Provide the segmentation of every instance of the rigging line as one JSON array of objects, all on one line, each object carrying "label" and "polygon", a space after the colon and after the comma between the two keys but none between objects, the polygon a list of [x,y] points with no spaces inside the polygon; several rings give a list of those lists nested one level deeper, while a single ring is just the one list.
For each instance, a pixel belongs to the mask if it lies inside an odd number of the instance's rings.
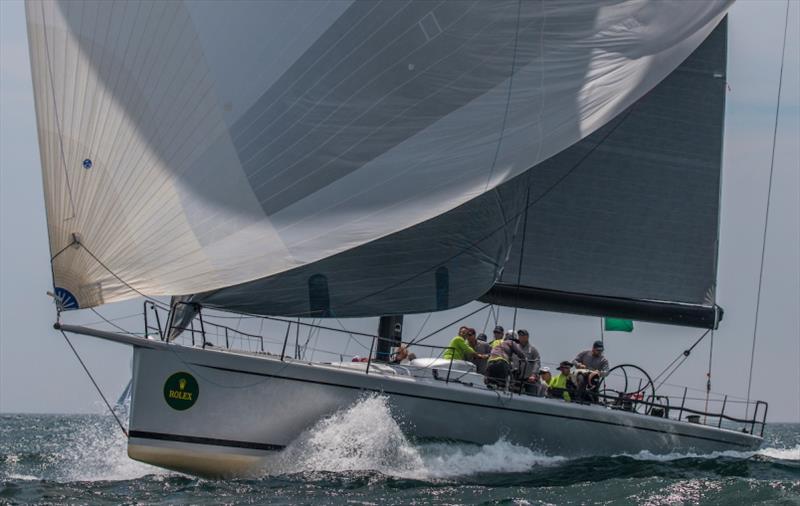
[{"label": "rigging line", "polygon": [[517,7],[516,23],[512,56],[508,87],[507,91],[506,102],[499,136],[491,165],[489,171],[484,189],[485,192],[490,183],[497,161],[504,136],[510,107],[518,50],[518,38],[520,25],[522,0],[518,0]]},{"label": "rigging line", "polygon": [[669,368],[683,356],[687,358],[693,350],[709,333],[711,329],[708,329],[687,349],[682,352],[668,365],[656,376],[653,378],[653,382],[657,381]]},{"label": "rigging line", "polygon": [[517,282],[512,325],[512,329],[516,329],[517,316],[520,292],[521,288],[521,279],[525,247],[528,217],[528,205],[530,198],[530,170],[527,176],[528,182],[527,186],[525,212],[523,220],[523,228],[519,264],[518,262]]},{"label": "rigging line", "polygon": [[416,339],[409,343],[408,344],[409,347],[414,344],[418,344],[425,340],[455,324],[463,320],[480,312],[488,307],[492,306],[492,304],[487,304],[473,311],[468,314],[461,317],[446,325],[439,328],[420,339]]},{"label": "rigging line", "polygon": [[[747,399],[749,403],[751,393],[753,366],[756,347],[757,334],[759,314],[764,272],[765,251],[768,228],[771,194],[773,177],[776,146],[783,77],[789,16],[789,0],[787,0],[786,5],[785,18],[780,66],[778,83],[774,125],[773,131],[766,206],[762,242],[759,277],[753,332],[749,370],[747,392]],[[749,405],[746,409],[745,418],[747,417],[749,410]]]},{"label": "rigging line", "polygon": [[104,318],[101,320],[84,323],[82,325],[86,326],[90,326],[97,325],[103,323],[115,322],[133,318],[136,317],[141,318],[143,313],[139,312],[140,313],[129,314],[131,315],[122,316],[114,318]]},{"label": "rigging line", "polygon": [[295,352],[294,357],[295,359],[299,359],[299,342],[300,322],[300,318],[298,315],[297,320],[295,336]]},{"label": "rigging line", "polygon": [[[265,320],[263,319],[261,319],[259,327],[258,335],[263,337],[263,325]],[[287,336],[287,341],[288,339],[288,334]],[[288,330],[287,331],[288,333]]]},{"label": "rigging line", "polygon": [[488,311],[487,315],[483,328],[482,332],[485,334],[488,327],[489,322],[494,313],[494,305],[491,306],[489,313]]},{"label": "rigging line", "polygon": [[[106,318],[96,310],[91,307],[89,309],[106,323],[111,326],[115,328],[125,334],[131,335],[138,336],[138,334],[128,331],[113,322],[113,321]],[[121,318],[122,319],[126,318],[130,318],[130,316]],[[144,337],[147,338],[146,334]]]},{"label": "rigging line", "polygon": [[636,102],[620,115],[619,120],[605,134],[602,138],[597,141],[577,162],[558,178],[524,209],[511,216],[501,225],[484,236],[465,246],[461,251],[430,267],[381,289],[344,303],[343,306],[349,306],[371,297],[376,296],[432,271],[461,256],[475,248],[477,244],[488,239],[506,227],[513,220],[518,220],[527,210],[540,202],[573,173],[601,146],[607,141],[610,137],[626,120],[636,108]]},{"label": "rigging line", "polygon": [[599,318],[600,322],[600,332],[601,342],[604,343],[604,330],[605,320],[604,316]]},{"label": "rigging line", "polygon": [[347,333],[349,337],[348,340],[347,347],[349,347],[350,341],[354,341],[365,350],[369,350],[366,346],[353,336],[352,332],[348,331],[339,318],[334,316],[334,317],[341,328],[343,332]]},{"label": "rigging line", "polygon": [[[711,395],[711,361],[714,357],[714,332],[712,329],[711,334],[711,339],[709,343],[708,352],[708,372],[706,372],[706,402],[704,410],[708,414],[708,399]],[[708,415],[702,418],[704,424],[708,419]],[[746,419],[747,417],[747,409],[745,406],[745,411],[744,413]],[[750,404],[750,399],[747,399],[747,402],[746,406]]]},{"label": "rigging line", "polygon": [[76,210],[70,181],[67,166],[59,115],[58,112],[52,67],[50,56],[47,34],[47,25],[45,20],[44,3],[40,4],[42,21],[42,30],[44,42],[51,92],[52,93],[55,122],[58,134],[61,157],[64,171],[66,186],[72,211],[72,216],[63,220],[66,221],[76,218]]},{"label": "rigging line", "polygon": [[75,234],[72,234],[72,241],[62,248],[56,253],[52,256],[51,257],[50,261],[51,263],[65,251],[70,247],[76,244]]},{"label": "rigging line", "polygon": [[417,339],[422,333],[432,314],[433,313],[429,312],[426,317],[419,329],[417,333],[412,341]]},{"label": "rigging line", "polygon": [[166,310],[170,310],[169,306],[155,299],[151,298],[129,284],[120,277],[99,259],[81,242],[77,240],[77,244],[83,248],[88,254],[114,277],[128,288],[160,308]]},{"label": "rigging line", "polygon": [[[663,385],[680,367],[684,362],[688,359],[689,355],[683,355],[681,360],[663,379],[655,388],[658,391]],[[657,380],[653,380],[654,382]]]},{"label": "rigging line", "polygon": [[60,329],[60,331],[70,348],[94,386],[100,396],[117,423],[126,438],[128,437],[128,433],[115,411],[113,409],[90,372],[82,359],[64,331]]},{"label": "rigging line", "polygon": [[302,351],[299,357],[301,360],[305,360],[306,351],[313,332],[315,328],[314,325],[316,318],[312,318],[312,322],[308,329],[308,335],[304,343],[300,348]]}]

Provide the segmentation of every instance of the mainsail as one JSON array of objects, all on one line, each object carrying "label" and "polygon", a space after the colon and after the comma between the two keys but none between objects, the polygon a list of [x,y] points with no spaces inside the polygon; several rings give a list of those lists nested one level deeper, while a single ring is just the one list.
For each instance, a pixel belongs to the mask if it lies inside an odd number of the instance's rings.
[{"label": "mainsail", "polygon": [[450,212],[416,226],[321,261],[268,278],[199,295],[190,299],[203,305],[261,314],[319,316],[363,316],[437,310],[461,305],[488,291],[482,300],[513,306],[596,315],[612,315],[684,325],[711,326],[720,318],[714,305],[721,163],[726,85],[726,24],[724,19],[700,46],[662,82],[601,129],[521,175]]},{"label": "mainsail", "polygon": [[523,240],[515,242],[501,279],[482,300],[519,307],[605,316],[613,316],[689,326],[715,327],[722,315],[715,299],[723,133],[726,91],[727,25],[724,19],[703,44],[657,87],[608,124],[580,142],[543,163],[526,175],[530,192]]},{"label": "mainsail", "polygon": [[[369,275],[385,294],[411,271],[426,272],[452,258],[470,259],[426,278],[424,300],[406,304],[419,311],[445,308],[481,295],[499,276],[514,235],[520,233],[519,189],[499,187],[592,134],[642,97],[694,51],[723,17],[730,2],[509,1],[441,2],[416,1],[246,2],[79,2],[32,0],[26,8],[45,197],[55,288],[66,308],[86,307],[145,294],[150,296],[235,291],[240,286],[308,265],[310,277],[300,276],[307,311],[334,311],[333,304],[352,303],[356,314],[388,313],[383,300],[345,293]],[[395,234],[410,242],[423,240],[424,260],[391,255],[380,261],[370,244]],[[351,280],[341,284],[309,267],[338,268],[336,256],[361,248],[371,264],[350,266]],[[457,228],[433,222],[450,211],[461,218]],[[419,299],[416,286],[393,298]],[[415,225],[428,235],[413,238]],[[461,281],[474,271],[475,281]],[[280,313],[298,312],[287,305]]]}]

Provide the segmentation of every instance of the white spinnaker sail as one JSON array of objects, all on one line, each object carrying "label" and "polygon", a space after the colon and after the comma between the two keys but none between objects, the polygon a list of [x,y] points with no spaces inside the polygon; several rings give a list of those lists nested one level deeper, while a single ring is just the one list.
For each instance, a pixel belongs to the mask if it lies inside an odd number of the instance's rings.
[{"label": "white spinnaker sail", "polygon": [[478,2],[58,2],[34,0],[26,8],[54,282],[67,307],[86,307],[135,296],[195,293],[237,284],[311,263],[435,217],[487,191],[589,135],[658,83],[700,44],[724,14],[730,1]]}]

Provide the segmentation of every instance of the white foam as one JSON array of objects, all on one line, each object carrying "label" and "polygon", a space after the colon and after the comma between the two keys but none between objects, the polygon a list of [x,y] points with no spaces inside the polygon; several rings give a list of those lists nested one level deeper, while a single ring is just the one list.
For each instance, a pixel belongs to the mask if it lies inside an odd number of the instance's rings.
[{"label": "white foam", "polygon": [[702,454],[692,453],[684,453],[654,454],[648,451],[642,451],[636,454],[623,454],[615,455],[615,457],[629,457],[636,460],[665,462],[689,458],[696,459],[714,459],[722,457],[744,459],[748,459],[756,455],[760,455],[779,460],[800,460],[800,445],[797,445],[793,448],[777,448],[769,447],[760,449],[756,451],[720,451]]},{"label": "white foam", "polygon": [[267,474],[283,474],[314,471],[344,472],[349,471],[375,471],[388,475],[406,478],[427,480],[451,478],[479,473],[506,472],[524,472],[538,465],[550,465],[564,461],[564,457],[549,457],[501,439],[493,444],[484,446],[450,443],[439,443],[412,445],[393,416],[385,396],[373,395],[321,421],[291,445],[275,460],[265,465]]},{"label": "white foam", "polygon": [[277,461],[270,465],[270,472],[287,473],[313,471],[331,471],[336,472],[370,470],[383,472],[391,468],[412,469],[423,464],[415,448],[407,440],[388,409],[384,397],[372,396],[364,399],[348,409],[338,412],[319,422],[285,450]]},{"label": "white foam", "polygon": [[7,475],[7,478],[12,480],[25,481],[36,481],[40,479],[40,478],[35,476],[29,475],[11,473]]},{"label": "white foam", "polygon": [[437,478],[448,478],[480,473],[509,472],[522,472],[527,471],[537,466],[552,465],[566,461],[566,458],[558,456],[548,456],[525,447],[519,446],[502,439],[492,444],[480,446],[460,444],[438,444],[422,445],[420,449],[423,456],[426,476]]},{"label": "white foam", "polygon": [[791,448],[764,448],[755,453],[757,454],[780,460],[800,461],[800,443]]}]

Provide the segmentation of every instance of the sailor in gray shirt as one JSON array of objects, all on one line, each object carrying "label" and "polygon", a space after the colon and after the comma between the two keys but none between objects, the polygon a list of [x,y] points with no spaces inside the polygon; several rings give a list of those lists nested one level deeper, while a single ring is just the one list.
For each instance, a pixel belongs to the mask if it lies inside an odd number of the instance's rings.
[{"label": "sailor in gray shirt", "polygon": [[[477,336],[477,341],[474,350],[479,354],[484,354],[488,356],[491,353],[492,347],[487,341],[487,337],[483,332]],[[476,366],[477,372],[481,374],[485,374],[488,362],[487,363],[487,358],[481,358],[473,357],[472,361]]]},{"label": "sailor in gray shirt", "polygon": [[522,363],[520,358],[514,356],[512,365],[513,369],[519,374],[523,374],[527,377],[519,379],[526,379],[532,376],[534,381],[538,380],[538,372],[541,366],[541,361],[539,352],[530,342],[529,332],[523,328],[517,331],[520,346],[526,358],[527,365]]},{"label": "sailor in gray shirt", "polygon": [[575,361],[576,367],[580,369],[585,369],[600,371],[601,376],[605,376],[609,369],[609,362],[603,355],[604,347],[603,342],[598,340],[594,342],[591,350],[586,350],[581,352],[576,356]]}]

